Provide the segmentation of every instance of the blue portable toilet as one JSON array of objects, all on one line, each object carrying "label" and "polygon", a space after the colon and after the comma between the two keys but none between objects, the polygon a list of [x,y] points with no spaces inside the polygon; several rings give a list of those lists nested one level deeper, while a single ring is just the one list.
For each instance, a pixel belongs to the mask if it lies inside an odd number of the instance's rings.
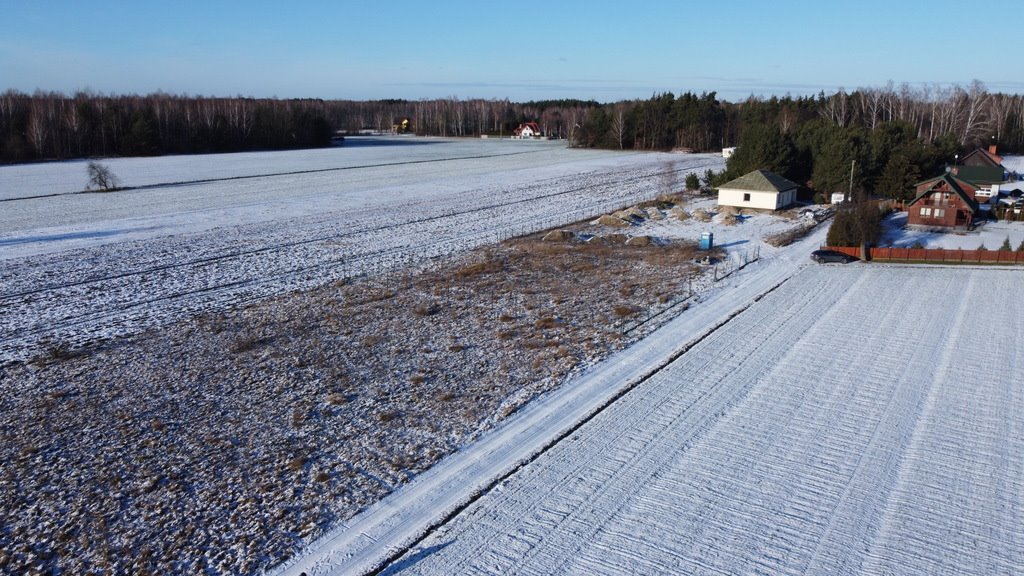
[{"label": "blue portable toilet", "polygon": [[713,232],[705,232],[701,234],[700,244],[699,247],[703,250],[711,250],[713,247]]}]

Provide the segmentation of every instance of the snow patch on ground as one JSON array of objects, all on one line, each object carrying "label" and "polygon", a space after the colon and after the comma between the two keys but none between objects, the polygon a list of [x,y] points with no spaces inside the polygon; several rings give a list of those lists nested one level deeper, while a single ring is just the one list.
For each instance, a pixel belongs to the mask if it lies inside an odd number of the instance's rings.
[{"label": "snow patch on ground", "polygon": [[1015,172],[1018,174],[1024,175],[1024,156],[1014,155],[1009,156],[1003,156],[1002,165],[1011,172]]},{"label": "snow patch on ground", "polygon": [[1011,249],[1017,249],[1024,240],[1024,222],[983,221],[972,231],[945,232],[914,230],[906,228],[907,212],[897,212],[884,219],[884,230],[883,237],[879,245],[904,248],[920,245],[926,248],[975,250],[982,246],[989,250],[998,250],[1008,238]]}]

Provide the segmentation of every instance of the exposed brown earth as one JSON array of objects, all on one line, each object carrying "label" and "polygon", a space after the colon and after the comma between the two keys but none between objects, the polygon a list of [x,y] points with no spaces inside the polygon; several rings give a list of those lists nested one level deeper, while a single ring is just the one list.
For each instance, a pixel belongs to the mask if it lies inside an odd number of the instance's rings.
[{"label": "exposed brown earth", "polygon": [[692,243],[638,246],[586,241],[544,242],[536,235],[501,243],[425,269],[395,273],[271,299],[227,314],[209,315],[89,351],[69,353],[56,346],[49,356],[7,367],[0,375],[0,555],[1,573],[250,573],[281,561],[328,526],[349,517],[485,431],[532,399],[652,329],[636,323],[683,298],[694,274]]}]

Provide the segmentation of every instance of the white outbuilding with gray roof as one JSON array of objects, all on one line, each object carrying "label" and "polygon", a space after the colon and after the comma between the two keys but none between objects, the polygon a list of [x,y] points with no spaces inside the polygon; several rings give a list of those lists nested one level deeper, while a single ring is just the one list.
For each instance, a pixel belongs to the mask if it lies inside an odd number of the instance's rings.
[{"label": "white outbuilding with gray roof", "polygon": [[718,202],[720,206],[769,210],[777,210],[795,203],[799,185],[767,170],[760,169],[746,174],[719,187]]}]

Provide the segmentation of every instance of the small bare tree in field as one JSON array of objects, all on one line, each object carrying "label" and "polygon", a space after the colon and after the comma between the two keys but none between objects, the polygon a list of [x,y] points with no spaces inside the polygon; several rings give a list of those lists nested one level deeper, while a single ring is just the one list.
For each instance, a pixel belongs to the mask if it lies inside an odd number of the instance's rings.
[{"label": "small bare tree in field", "polygon": [[120,184],[116,176],[110,170],[107,166],[94,161],[90,161],[87,166],[88,180],[87,190],[112,191],[117,190]]},{"label": "small bare tree in field", "polygon": [[659,193],[663,195],[670,195],[674,193],[677,184],[676,165],[674,161],[665,161],[662,165],[662,170],[659,176]]}]

